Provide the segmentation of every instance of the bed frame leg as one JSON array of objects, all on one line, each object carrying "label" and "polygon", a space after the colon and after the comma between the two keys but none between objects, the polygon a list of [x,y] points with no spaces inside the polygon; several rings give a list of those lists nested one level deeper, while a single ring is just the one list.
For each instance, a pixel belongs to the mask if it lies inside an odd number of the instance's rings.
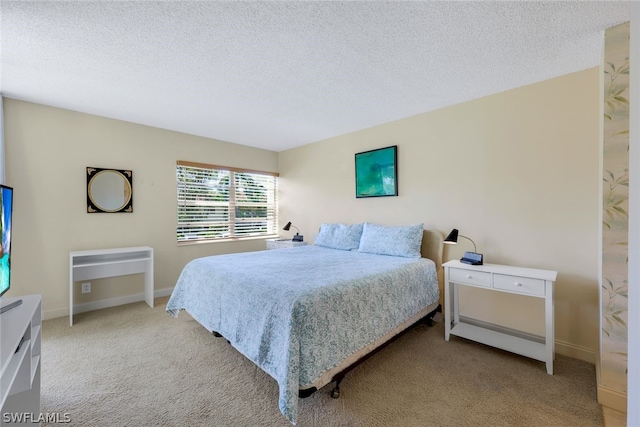
[{"label": "bed frame leg", "polygon": [[340,390],[339,387],[341,382],[344,378],[345,377],[341,377],[337,379],[336,378],[336,383],[333,389],[330,393],[330,396],[335,399],[339,398],[340,394]]},{"label": "bed frame leg", "polygon": [[442,312],[442,306],[438,305],[436,309],[428,314],[427,314],[423,320],[424,323],[431,327],[435,324],[433,319],[435,315],[439,312]]},{"label": "bed frame leg", "polygon": [[[212,333],[214,337],[223,337],[222,335],[215,331],[210,332]],[[230,341],[229,340],[225,340],[228,342],[226,343],[230,343]]]},{"label": "bed frame leg", "polygon": [[317,388],[316,387],[312,387],[312,388],[301,390],[299,390],[299,398],[306,398],[310,396],[317,391]]}]

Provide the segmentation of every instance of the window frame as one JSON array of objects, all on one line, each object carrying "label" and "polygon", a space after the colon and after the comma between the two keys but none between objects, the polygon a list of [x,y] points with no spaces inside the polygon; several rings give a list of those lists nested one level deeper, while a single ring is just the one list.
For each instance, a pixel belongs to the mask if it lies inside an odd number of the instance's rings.
[{"label": "window frame", "polygon": [[[176,240],[179,245],[215,242],[273,238],[278,236],[278,181],[279,173],[209,164],[178,160],[176,164],[176,206],[177,210],[176,225]],[[179,179],[179,171],[181,167],[186,168],[195,168],[216,171],[229,172],[228,197],[226,204],[228,211],[228,219],[222,222],[227,226],[226,236],[206,237],[199,235],[205,231],[195,232],[197,238],[179,238],[184,232],[185,226],[189,221],[180,221],[181,214],[179,210],[187,206],[187,198],[181,199],[181,185],[188,189],[188,183]],[[237,194],[236,177],[239,173],[273,178],[273,187],[269,186],[267,190],[267,201],[263,204],[256,202],[250,204],[265,207],[267,212],[266,219],[266,232],[253,231],[249,229],[247,233],[236,234],[238,229],[242,229],[241,224],[248,221],[239,221],[236,216],[237,208],[243,204],[237,204],[236,199]],[[225,202],[200,201],[194,202],[190,206],[203,206],[203,213],[207,214],[205,209],[216,205],[225,206]],[[193,185],[190,190],[197,191],[198,185]],[[192,221],[196,229],[196,222]]]}]

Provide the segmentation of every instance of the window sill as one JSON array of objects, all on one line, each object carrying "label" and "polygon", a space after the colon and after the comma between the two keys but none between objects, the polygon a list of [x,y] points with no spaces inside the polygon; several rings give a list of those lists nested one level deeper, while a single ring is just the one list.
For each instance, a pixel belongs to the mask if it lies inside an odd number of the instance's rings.
[{"label": "window sill", "polygon": [[278,238],[280,237],[276,234],[272,235],[267,235],[246,237],[230,238],[210,240],[188,240],[176,242],[178,246],[187,246],[205,244],[230,243],[228,242],[239,242],[259,240],[264,240]]}]

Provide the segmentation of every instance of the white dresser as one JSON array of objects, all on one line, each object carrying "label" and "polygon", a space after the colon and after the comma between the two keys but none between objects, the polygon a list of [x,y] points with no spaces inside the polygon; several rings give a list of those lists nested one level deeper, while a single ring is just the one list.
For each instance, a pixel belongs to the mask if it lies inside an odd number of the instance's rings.
[{"label": "white dresser", "polygon": [[0,415],[0,426],[33,425],[32,421],[37,421],[40,411],[41,340],[42,308],[41,295],[30,295],[17,298],[5,298],[5,304],[18,299],[22,300],[22,304],[5,312],[0,315]]},{"label": "white dresser", "polygon": [[[555,345],[553,287],[558,273],[554,271],[489,264],[477,266],[465,264],[457,260],[444,263],[445,275],[445,338],[447,342],[452,334],[545,362],[548,375],[553,373],[553,365]],[[496,292],[504,292],[545,299],[545,337],[540,337],[460,316],[459,309],[458,287],[462,285],[486,289]]]}]

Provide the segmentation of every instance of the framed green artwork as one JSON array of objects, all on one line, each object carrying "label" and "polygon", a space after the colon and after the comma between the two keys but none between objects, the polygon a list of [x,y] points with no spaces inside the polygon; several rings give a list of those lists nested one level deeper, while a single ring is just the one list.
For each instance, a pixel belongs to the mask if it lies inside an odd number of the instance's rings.
[{"label": "framed green artwork", "polygon": [[397,145],[368,151],[355,154],[356,196],[356,198],[394,196],[398,196],[397,163]]}]

